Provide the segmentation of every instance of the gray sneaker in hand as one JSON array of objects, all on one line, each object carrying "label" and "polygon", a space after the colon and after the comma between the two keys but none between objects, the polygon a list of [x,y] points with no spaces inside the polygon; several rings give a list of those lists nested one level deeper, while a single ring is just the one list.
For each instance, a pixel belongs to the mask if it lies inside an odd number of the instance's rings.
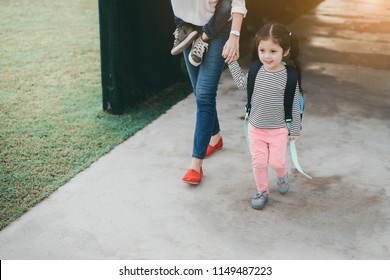
[{"label": "gray sneaker in hand", "polygon": [[186,49],[195,39],[199,34],[197,30],[195,30],[193,26],[189,24],[185,23],[179,25],[176,29],[173,34],[175,38],[174,41],[173,47],[171,51],[171,55],[176,55],[180,53]]},{"label": "gray sneaker in hand", "polygon": [[208,43],[202,40],[202,39],[200,35],[195,41],[193,44],[191,51],[189,55],[189,60],[192,65],[196,67],[199,66],[202,62],[203,57],[206,52],[207,52],[208,48]]}]

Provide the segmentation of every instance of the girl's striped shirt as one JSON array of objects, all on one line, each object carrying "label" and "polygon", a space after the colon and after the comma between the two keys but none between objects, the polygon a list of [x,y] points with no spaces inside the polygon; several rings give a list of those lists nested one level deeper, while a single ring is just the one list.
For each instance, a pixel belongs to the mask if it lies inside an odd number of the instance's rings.
[{"label": "girl's striped shirt", "polygon": [[[251,110],[248,122],[257,128],[266,129],[282,128],[286,126],[284,110],[284,93],[287,82],[287,71],[286,69],[276,72],[268,72],[262,66],[258,72],[255,80],[254,89],[251,102]],[[299,104],[300,100],[300,91],[297,83],[297,85],[293,103],[292,113],[293,119],[291,125],[291,136],[300,136],[301,127],[300,110]],[[234,80],[239,89],[247,89],[247,82],[248,74],[244,74],[238,62],[234,61],[228,65]]]}]

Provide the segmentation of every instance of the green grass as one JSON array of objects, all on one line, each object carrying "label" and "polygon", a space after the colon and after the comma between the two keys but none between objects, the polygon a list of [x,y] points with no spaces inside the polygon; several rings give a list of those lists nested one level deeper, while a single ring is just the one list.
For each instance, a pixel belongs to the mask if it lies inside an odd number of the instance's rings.
[{"label": "green grass", "polygon": [[144,127],[189,93],[188,84],[177,84],[152,98],[143,104],[120,116],[113,116],[102,111],[102,96],[100,74],[99,29],[97,0],[71,0],[65,1],[31,0],[16,1],[0,0],[0,175],[0,230],[30,208],[44,199],[78,173],[86,168],[100,157]]}]

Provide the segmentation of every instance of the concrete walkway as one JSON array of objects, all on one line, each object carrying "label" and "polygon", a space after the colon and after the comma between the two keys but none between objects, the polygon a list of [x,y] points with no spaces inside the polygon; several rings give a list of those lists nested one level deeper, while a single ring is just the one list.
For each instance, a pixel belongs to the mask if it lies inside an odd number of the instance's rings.
[{"label": "concrete walkway", "polygon": [[[262,211],[254,211],[249,204],[255,189],[249,154],[244,137],[242,119],[245,93],[237,90],[228,71],[224,72],[218,92],[218,108],[225,145],[223,150],[204,162],[205,177],[200,186],[194,187],[181,183],[180,179],[189,165],[195,119],[195,105],[193,95],[182,101],[150,125],[100,159],[87,170],[78,175],[47,199],[0,232],[0,259],[335,259],[390,259],[390,93],[390,2],[386,0],[325,0],[319,6],[290,25],[292,31],[302,38],[304,54],[304,83],[306,103],[302,136],[298,143],[301,164],[314,178],[312,182],[291,169],[292,191],[283,197],[272,188],[269,205]],[[270,181],[275,182],[275,174],[270,171]]]}]

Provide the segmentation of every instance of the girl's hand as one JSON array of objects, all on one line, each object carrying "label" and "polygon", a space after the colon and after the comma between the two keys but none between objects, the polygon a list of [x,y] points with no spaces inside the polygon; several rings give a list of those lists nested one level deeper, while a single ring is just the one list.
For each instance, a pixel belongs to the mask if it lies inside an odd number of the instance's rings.
[{"label": "girl's hand", "polygon": [[289,140],[294,140],[294,142],[297,142],[299,138],[299,136],[293,136],[289,135]]},{"label": "girl's hand", "polygon": [[225,44],[223,50],[222,55],[225,59],[225,63],[231,64],[230,63],[239,59],[239,37],[235,35],[231,34],[229,37],[229,38]]}]

